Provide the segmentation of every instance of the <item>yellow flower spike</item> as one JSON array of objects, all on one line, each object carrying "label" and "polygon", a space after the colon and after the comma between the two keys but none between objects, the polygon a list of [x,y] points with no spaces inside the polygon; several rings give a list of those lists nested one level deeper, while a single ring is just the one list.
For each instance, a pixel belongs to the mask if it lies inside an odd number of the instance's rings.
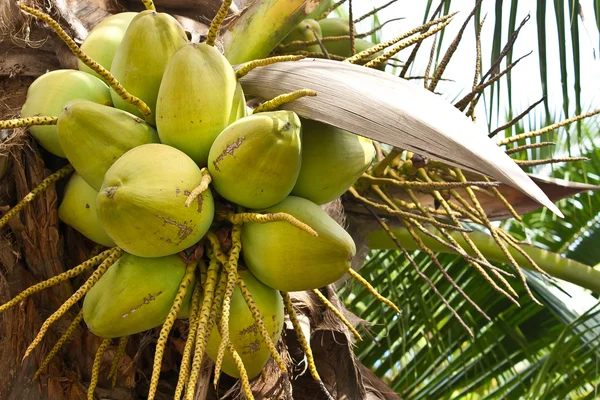
[{"label": "yellow flower spike", "polygon": [[116,382],[118,375],[118,368],[121,361],[125,353],[127,343],[128,343],[129,336],[124,336],[119,339],[119,341],[116,353],[112,361],[111,368],[108,375],[108,379],[112,377],[111,385],[113,388],[116,386]]},{"label": "yellow flower spike", "polygon": [[107,349],[110,345],[113,340],[109,338],[103,340],[96,353],[93,364],[92,373],[90,384],[87,391],[87,400],[94,400],[94,392],[98,382],[101,363],[104,354]]},{"label": "yellow flower spike", "polygon": [[178,380],[174,396],[174,400],[179,400],[183,393],[185,385],[189,377],[192,358],[192,350],[196,342],[196,337],[198,329],[198,325],[200,306],[201,292],[201,285],[197,284],[194,290],[190,315],[189,320],[189,329],[182,357]]},{"label": "yellow flower spike", "polygon": [[195,264],[188,264],[185,274],[181,282],[170,311],[161,329],[159,337],[156,344],[154,361],[148,397],[148,400],[153,400],[156,394],[161,369],[162,361],[169,334],[180,310],[184,299],[187,293],[193,279],[195,270],[197,265]]},{"label": "yellow flower spike", "polygon": [[356,280],[370,292],[376,299],[392,308],[396,313],[401,314],[400,309],[392,302],[388,299],[379,294],[371,284],[366,280],[357,272],[352,269],[349,269],[348,274],[352,276]]},{"label": "yellow flower spike", "polygon": [[193,359],[186,390],[185,400],[193,400],[196,386],[205,349],[213,326],[216,320],[216,309],[222,301],[222,297],[225,291],[227,274],[223,272],[219,279],[217,276],[219,269],[219,265],[215,255],[208,254],[211,259],[207,276],[207,281],[204,287],[204,296],[201,307],[196,329],[196,340]]},{"label": "yellow flower spike", "polygon": [[360,334],[335,306],[323,295],[319,289],[313,289],[313,292],[329,310],[335,314],[338,319],[350,330],[357,339],[361,341],[363,340]]},{"label": "yellow flower spike", "polygon": [[317,92],[313,90],[307,89],[302,89],[292,92],[280,95],[270,100],[265,102],[255,109],[252,114],[255,114],[261,112],[266,112],[275,110],[282,105],[296,100],[308,96],[317,96]]},{"label": "yellow flower spike", "polygon": [[240,277],[238,273],[237,283],[249,309],[253,316],[256,324],[264,342],[267,346],[273,358],[278,365],[283,374],[287,374],[287,369],[281,356],[277,350],[267,329],[263,318],[245,282]]},{"label": "yellow flower spike", "polygon": [[148,10],[156,11],[156,9],[153,0],[141,0],[144,5],[147,11]]},{"label": "yellow flower spike", "polygon": [[192,202],[206,190],[207,190],[212,180],[212,178],[206,167],[201,169],[202,178],[199,186],[198,186],[192,190],[185,202],[185,206],[189,208]]},{"label": "yellow flower spike", "polygon": [[69,48],[73,54],[79,58],[83,63],[99,75],[124,101],[137,107],[144,116],[147,122],[152,114],[151,109],[140,99],[130,94],[118,81],[111,73],[84,53],[67,33],[61,28],[59,24],[55,21],[47,14],[33,8],[20,4],[19,8],[29,14],[47,23]]},{"label": "yellow flower spike", "polygon": [[207,44],[211,46],[214,46],[220,28],[223,21],[227,15],[229,9],[233,0],[224,0],[216,15],[211,22],[209,30],[206,41],[206,45]]},{"label": "yellow flower spike", "polygon": [[88,279],[68,300],[63,303],[59,309],[55,312],[44,322],[37,335],[26,351],[23,359],[27,358],[40,342],[51,325],[63,315],[65,314],[68,309],[78,302],[105,273],[107,269],[115,263],[122,254],[124,252],[120,248],[110,249],[111,253],[94,272]]},{"label": "yellow flower spike", "polygon": [[265,214],[255,213],[229,213],[222,216],[233,224],[240,224],[248,222],[264,223],[284,221],[316,237],[318,236],[318,233],[308,225],[300,221],[296,218],[289,214],[281,212],[276,213],[269,213]]},{"label": "yellow flower spike", "polygon": [[265,66],[273,64],[280,62],[297,61],[305,58],[305,55],[286,55],[282,56],[277,56],[260,59],[251,61],[245,64],[239,69],[236,72],[236,77],[239,79],[245,76],[251,71],[256,68]]},{"label": "yellow flower spike", "polygon": [[42,282],[29,287],[20,293],[12,299],[0,307],[0,313],[4,312],[10,307],[14,306],[33,294],[57,284],[65,281],[80,274],[86,270],[94,267],[104,261],[111,253],[114,249],[109,249],[100,254],[89,259],[80,265]]},{"label": "yellow flower spike", "polygon": [[46,178],[34,189],[29,193],[11,209],[0,219],[0,228],[4,226],[7,222],[29,203],[33,201],[38,195],[42,193],[53,183],[61,179],[72,172],[74,170],[73,166],[69,164]]},{"label": "yellow flower spike", "polygon": [[0,129],[13,129],[17,128],[33,126],[52,125],[56,125],[59,117],[39,116],[35,116],[33,117],[27,117],[14,119],[4,120],[0,121]]},{"label": "yellow flower spike", "polygon": [[289,293],[285,292],[280,292],[282,296],[286,310],[294,328],[298,341],[305,353],[309,370],[314,380],[318,382],[321,388],[329,400],[334,400],[322,381],[316,367],[313,354],[309,344],[305,337],[301,326],[293,306]]},{"label": "yellow flower spike", "polygon": [[32,380],[36,380],[48,365],[52,359],[58,352],[64,344],[73,334],[83,319],[83,313],[84,312],[80,311],[60,338],[45,358],[40,366],[33,376]]},{"label": "yellow flower spike", "polygon": [[237,281],[237,268],[239,256],[241,249],[241,225],[237,224],[233,226],[232,235],[232,248],[229,255],[229,259],[225,269],[227,273],[227,284],[224,296],[220,323],[221,335],[222,340],[219,348],[217,357],[215,361],[215,367],[214,386],[217,387],[220,375],[222,363],[225,351],[229,342],[229,321],[231,300]]}]

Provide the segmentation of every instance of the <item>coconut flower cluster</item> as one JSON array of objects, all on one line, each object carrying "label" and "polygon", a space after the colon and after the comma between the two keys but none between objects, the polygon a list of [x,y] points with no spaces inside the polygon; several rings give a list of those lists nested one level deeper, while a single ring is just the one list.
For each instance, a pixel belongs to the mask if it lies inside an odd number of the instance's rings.
[{"label": "coconut flower cluster", "polygon": [[[221,371],[240,380],[248,397],[252,397],[248,381],[259,374],[271,356],[286,374],[286,368],[274,345],[280,338],[286,308],[297,331],[302,334],[287,292],[319,289],[334,282],[348,272],[357,248],[349,234],[319,207],[339,197],[367,170],[376,152],[371,141],[317,121],[304,120],[292,111],[276,110],[281,103],[316,92],[302,91],[266,102],[254,110],[248,107],[239,78],[252,68],[271,62],[298,60],[298,56],[274,57],[273,61],[260,60],[237,72],[214,45],[214,37],[229,5],[226,1],[214,21],[206,43],[190,43],[182,26],[172,16],[152,10],[114,15],[101,22],[79,48],[70,46],[80,60],[80,70],[61,70],[45,73],[30,86],[18,126],[30,126],[30,132],[44,149],[68,160],[69,165],[50,178],[38,190],[73,171],[59,209],[59,218],[94,242],[110,248],[67,273],[35,286],[3,306],[2,310],[34,292],[98,265],[89,280],[45,323],[26,355],[40,342],[49,325],[83,297],[82,319],[93,333],[105,339],[95,359],[100,359],[113,338],[121,338],[119,349],[128,336],[163,325],[158,342],[149,398],[155,395],[165,342],[176,318],[189,318],[191,326],[175,397],[192,398],[204,351],[216,364],[215,382]],[[309,30],[323,37],[318,25],[304,21],[284,43],[289,43]],[[25,11],[46,21],[70,44],[58,25],[41,12],[22,6]],[[319,379],[313,362],[309,359],[313,376]],[[97,380],[97,371],[90,387],[91,396]],[[8,213],[3,223],[15,214]]]}]

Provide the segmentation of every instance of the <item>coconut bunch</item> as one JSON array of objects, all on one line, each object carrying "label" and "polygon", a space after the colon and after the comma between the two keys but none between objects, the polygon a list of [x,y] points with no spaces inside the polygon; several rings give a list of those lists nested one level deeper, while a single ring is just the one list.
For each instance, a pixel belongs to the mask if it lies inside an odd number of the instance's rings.
[{"label": "coconut bunch", "polygon": [[[371,215],[394,240],[392,221],[402,224],[419,248],[439,263],[421,238],[431,237],[464,257],[498,292],[516,301],[507,273],[490,264],[469,239],[465,220],[488,228],[506,255],[520,246],[509,234],[493,226],[479,200],[492,198],[518,220],[518,213],[507,201],[493,177],[527,192],[529,197],[552,208],[552,203],[514,162],[493,143],[469,136],[473,125],[458,109],[465,109],[474,118],[474,105],[485,85],[475,89],[444,125],[462,128],[461,137],[446,138],[411,135],[390,147],[360,136],[350,117],[362,114],[333,108],[336,102],[317,90],[301,88],[318,84],[318,71],[332,63],[350,77],[348,86],[363,81],[371,84],[373,108],[385,109],[403,96],[381,96],[380,90],[395,90],[399,78],[370,69],[383,69],[399,51],[444,29],[452,15],[436,19],[378,46],[363,39],[374,32],[355,34],[353,25],[361,20],[325,18],[338,4],[324,4],[284,36],[264,38],[263,54],[250,56],[251,43],[227,54],[233,40],[224,42],[227,59],[215,45],[231,1],[225,1],[213,21],[205,42],[191,43],[183,27],[171,15],[156,12],[151,1],[144,1],[147,11],[112,15],[100,23],[79,47],[47,14],[22,5],[21,9],[49,24],[79,59],[79,70],[59,70],[45,73],[30,86],[20,119],[0,121],[0,128],[28,127],[33,137],[49,152],[68,161],[66,166],[48,178],[1,218],[0,227],[52,183],[70,175],[59,209],[59,218],[98,245],[88,262],[31,287],[0,307],[1,312],[39,291],[93,269],[88,279],[44,324],[24,355],[28,357],[54,322],[82,299],[83,309],[41,365],[38,376],[81,321],[103,341],[96,355],[87,397],[93,398],[103,354],[119,339],[110,375],[115,382],[118,364],[131,335],[160,327],[148,398],[155,398],[166,344],[176,319],[188,319],[189,327],[174,398],[193,399],[205,353],[215,362],[214,385],[223,373],[238,379],[247,398],[253,398],[250,380],[260,375],[271,357],[285,378],[288,398],[292,397],[287,364],[277,347],[287,317],[305,353],[309,372],[330,399],[316,368],[311,351],[288,292],[311,291],[360,340],[359,333],[319,290],[348,274],[389,307],[399,310],[350,267],[358,249],[351,236],[320,207],[344,195],[348,206]],[[402,118],[362,125],[371,138]],[[459,159],[459,166],[433,160],[414,149]],[[285,79],[295,79],[300,86],[296,91],[281,93],[277,82],[295,87]],[[330,101],[325,118],[316,118],[320,101]],[[485,150],[486,162],[471,157],[476,146]],[[436,70],[427,88],[433,91],[443,71]],[[463,157],[455,157],[453,144],[463,140]],[[472,250],[464,250],[454,238],[463,237]],[[248,31],[263,20],[247,20]],[[442,102],[427,92],[434,106]],[[524,282],[520,266],[510,259]],[[409,260],[412,256],[395,240]],[[295,72],[287,66],[301,65]],[[531,259],[531,269],[540,269]],[[444,276],[460,291],[451,277]]]},{"label": "coconut bunch", "polygon": [[[287,292],[322,289],[348,273],[357,248],[349,234],[319,207],[341,196],[368,168],[376,153],[373,142],[332,126],[301,118],[292,111],[276,110],[282,103],[317,94],[305,89],[266,102],[254,109],[248,108],[239,78],[254,68],[267,64],[296,61],[303,56],[278,56],[244,65],[237,73],[222,53],[213,45],[230,3],[226,1],[213,21],[206,43],[190,43],[182,26],[172,16],[152,10],[116,14],[99,23],[79,48],[46,13],[22,5],[22,10],[47,22],[80,58],[79,70],[56,70],[42,75],[30,86],[20,119],[2,121],[2,128],[29,126],[31,134],[45,150],[68,161],[68,165],[49,177],[2,218],[1,226],[51,183],[72,173],[59,208],[59,218],[98,245],[96,254],[81,265],[26,290],[0,308],[4,311],[33,293],[95,268],[88,280],[45,323],[25,353],[26,358],[41,341],[49,326],[81,299],[84,305],[76,323],[83,320],[91,332],[104,339],[97,353],[88,394],[91,399],[98,380],[99,359],[115,339],[119,339],[117,354],[122,356],[129,336],[163,325],[157,345],[149,398],[155,397],[166,340],[176,319],[189,319],[190,326],[175,397],[193,398],[204,352],[215,362],[215,385],[221,372],[241,380],[246,397],[253,398],[248,381],[259,375],[272,356],[284,375],[288,370],[277,349],[286,311],[307,353],[311,374],[320,380]],[[337,309],[321,294],[323,302],[356,332]],[[69,329],[58,343],[62,344],[75,329]],[[53,351],[40,367],[38,374],[47,366]]]}]

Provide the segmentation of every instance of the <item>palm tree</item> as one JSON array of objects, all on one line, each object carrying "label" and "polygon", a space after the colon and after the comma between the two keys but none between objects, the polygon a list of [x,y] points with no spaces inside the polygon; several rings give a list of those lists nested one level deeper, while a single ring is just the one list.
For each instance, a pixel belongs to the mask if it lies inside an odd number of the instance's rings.
[{"label": "palm tree", "polygon": [[[361,271],[382,294],[404,308],[401,316],[392,315],[391,309],[369,299],[363,287],[339,284],[339,297],[331,286],[321,291],[339,309],[340,297],[357,316],[372,324],[384,325],[384,333],[375,333],[377,339],[360,342],[354,357],[352,334],[313,293],[299,293],[294,300],[305,317],[304,324],[311,329],[311,343],[321,377],[333,396],[353,398],[397,398],[395,391],[406,397],[442,398],[463,393],[509,398],[523,394],[536,398],[588,390],[596,358],[586,328],[596,316],[592,311],[578,318],[568,314],[537,273],[524,271],[535,296],[551,307],[539,308],[525,285],[513,289],[520,298],[520,309],[488,286],[485,278],[473,272],[466,244],[448,246],[429,240],[425,230],[413,235],[416,224],[407,226],[385,209],[372,186],[383,183],[366,179],[355,185],[357,196],[345,195],[342,199],[346,222],[359,248],[390,247],[357,257],[356,268],[368,257]],[[81,328],[41,377],[42,386],[29,380],[50,348],[39,349],[18,368],[16,362],[34,337],[42,320],[65,300],[82,281],[74,280],[73,285],[56,286],[4,313],[4,334],[0,342],[3,371],[16,370],[12,376],[0,382],[0,398],[84,398],[99,338]],[[18,218],[13,218],[0,246],[2,296],[7,299],[34,283],[55,275],[85,260],[93,246],[73,230],[58,224],[57,199],[62,189],[59,184],[34,201]],[[360,109],[360,133],[344,108],[344,86],[329,94],[324,83],[336,76],[326,61],[323,68],[305,71],[293,63],[277,64],[253,71],[241,80],[247,94],[265,99],[305,87],[310,80],[318,83],[316,102],[323,100],[328,108],[308,107],[306,98],[287,104],[302,116],[327,122],[397,147],[380,146],[379,170],[403,154],[400,148],[417,149],[422,139],[384,135],[382,131],[396,132],[401,127],[393,121],[373,127],[380,117],[372,110]],[[2,73],[10,77],[2,86],[5,107],[0,118],[12,117],[23,103],[29,83],[47,70],[76,67],[75,60],[62,43],[43,27],[26,20],[11,1],[0,6],[4,38],[0,48],[7,56]],[[290,15],[277,14],[272,31],[264,28],[265,10],[273,9],[278,0],[237,1],[231,11],[236,14],[223,36],[223,47],[233,65],[267,56],[292,27],[310,12],[326,10],[329,2],[291,1],[284,11]],[[596,232],[594,196],[584,201],[567,199],[585,204],[586,217],[575,208],[561,208],[581,224],[557,224],[545,211],[527,215],[522,225],[535,228],[534,243],[545,246],[546,251],[525,249],[528,258],[515,248],[511,253],[525,263],[530,259],[551,275],[557,260],[572,268],[559,277],[595,288],[599,281],[579,276],[598,258],[576,258],[580,263],[554,258],[552,263],[543,264],[552,251],[572,257],[568,250],[583,254],[586,233]],[[65,164],[40,149],[18,129],[2,145],[2,155],[10,155],[10,172],[2,182],[3,204],[12,204],[40,183],[46,175],[45,169],[55,170]],[[96,393],[113,398],[136,398],[147,393],[157,331],[131,339],[118,370],[117,387],[111,390],[109,380],[101,381]],[[112,12],[142,9],[142,4],[125,0],[118,2],[57,1],[37,5],[50,10],[77,41],[83,40],[92,26]],[[471,114],[483,90],[500,92],[499,78],[512,69],[512,40],[518,33],[515,8],[508,13],[511,36],[503,49],[501,33],[494,39],[490,74],[481,74],[472,92],[457,101],[457,107]],[[413,165],[439,159],[451,162],[456,151],[463,151],[466,179],[475,187],[480,173],[501,180],[499,164],[476,155],[457,137],[443,143],[439,135],[426,138],[451,147],[431,146],[409,159]],[[200,5],[182,0],[155,1],[158,10],[176,14],[193,39],[207,34],[207,23],[218,11],[221,1],[204,1]],[[159,394],[168,398],[177,380],[181,350],[186,339],[187,325],[178,321],[163,360]],[[445,49],[435,44],[430,54],[439,58],[424,74],[427,88],[434,91],[460,38]],[[258,398],[280,394],[285,386],[271,361],[264,376],[253,381],[253,389]],[[554,201],[597,188],[535,178]],[[296,398],[318,398],[324,394],[307,373],[294,371],[293,387]],[[505,183],[499,190],[521,214],[537,208],[537,204]],[[491,254],[498,245],[483,232],[468,233],[488,261],[506,261]],[[210,384],[210,361],[206,360],[197,398],[216,397]],[[484,204],[487,215],[502,220],[510,216],[498,194],[495,201]],[[292,328],[284,338],[291,361],[301,361],[303,356]],[[542,199],[525,178],[510,176],[503,181]],[[419,124],[421,116],[406,113],[407,126],[424,135],[436,135]],[[442,2],[436,10],[431,1],[426,6],[426,17],[447,15],[450,2]],[[444,198],[432,200],[431,190],[417,199],[427,208],[445,207]],[[552,230],[559,237],[572,237],[565,248],[540,238]],[[359,93],[366,98],[350,98],[358,106],[366,99],[379,106],[377,88]],[[385,226],[406,239],[401,250],[382,233]],[[221,388],[231,388],[226,396],[233,397],[241,390],[237,382],[223,378]],[[46,340],[54,344],[70,324],[61,322]],[[521,129],[511,107],[508,119],[515,123],[503,130],[507,137]],[[572,370],[572,378],[545,383],[545,374],[563,375]],[[480,28],[481,20],[477,6],[465,21]],[[521,225],[505,222],[504,229],[520,239]],[[574,356],[566,366],[560,348],[573,349]],[[108,349],[103,366],[108,370],[116,349]],[[403,60],[402,77],[409,73],[412,54]],[[434,24],[416,31],[423,37],[433,34]],[[294,79],[282,79],[280,70],[296,70]],[[330,206],[329,213],[341,217],[339,201]],[[378,77],[380,83],[398,84],[397,77]],[[406,201],[406,194],[389,189],[393,198]],[[565,15],[556,9],[558,25],[566,25]],[[538,18],[544,21],[544,1],[538,3]],[[544,57],[539,71],[542,81],[547,80]],[[545,326],[553,335],[539,335],[535,327]],[[413,54],[430,51],[417,41]],[[591,169],[581,171],[578,181],[587,181]],[[538,36],[543,44],[545,24],[538,24]],[[495,31],[502,28],[501,13],[496,13]],[[553,176],[560,178],[576,170],[566,168]],[[365,324],[348,312],[347,318],[355,325]],[[506,71],[500,71],[500,60],[508,56]],[[460,230],[445,237],[446,242],[461,236]],[[577,32],[577,17],[571,19],[572,32]],[[523,139],[517,145],[530,147],[531,140]],[[566,50],[561,48],[561,61],[567,62]],[[573,48],[578,49],[577,34],[573,33]],[[448,133],[456,133],[452,127],[440,127]],[[501,166],[516,172],[512,163]],[[448,110],[447,117],[462,121]],[[580,115],[582,107],[578,99],[576,113]],[[469,192],[456,185],[463,197]],[[592,151],[583,154],[596,161]],[[451,254],[426,253],[428,249]],[[345,72],[363,74],[350,67]],[[438,269],[432,258],[445,267]],[[484,314],[494,317],[488,322]]]}]

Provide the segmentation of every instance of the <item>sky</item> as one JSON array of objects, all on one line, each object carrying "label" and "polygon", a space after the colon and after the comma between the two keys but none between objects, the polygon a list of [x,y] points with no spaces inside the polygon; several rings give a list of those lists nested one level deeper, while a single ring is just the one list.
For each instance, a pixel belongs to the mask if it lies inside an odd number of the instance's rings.
[{"label": "sky", "polygon": [[[539,75],[536,11],[536,0],[520,0],[518,9],[517,24],[530,13],[531,19],[523,28],[514,48],[514,59],[531,52],[513,71],[513,106],[518,112],[542,97],[542,90]],[[600,41],[595,23],[593,0],[581,0],[584,21],[580,21],[580,35],[582,87],[582,107],[584,111],[600,108]],[[472,86],[475,61],[475,34],[472,22],[466,29],[463,39],[453,59],[447,68],[444,77],[455,81],[441,83],[439,88],[446,98],[453,99],[461,93],[467,93]],[[548,68],[548,91],[551,112],[562,113],[562,96],[557,28],[553,6],[553,2],[547,1],[546,24]],[[393,18],[404,17],[402,21],[392,22],[382,29],[381,40],[387,40],[422,24],[426,0],[414,1],[400,0],[377,14],[381,23]],[[453,22],[447,27],[443,42],[446,47],[453,39],[470,12],[475,2],[471,0],[454,0],[451,4],[450,12],[459,11]],[[495,0],[484,0],[482,4],[482,15],[488,15],[482,33],[482,54],[486,55],[490,54],[495,22]],[[354,16],[359,16],[388,1],[385,0],[354,0],[353,5]],[[425,43],[420,57],[416,60],[413,75],[422,75],[426,67],[433,38],[429,38]],[[574,97],[573,63],[569,62],[569,78],[568,85],[570,89],[570,116],[574,115],[575,102]],[[505,1],[503,6],[505,13],[502,44],[506,43],[508,27],[508,15],[511,2]],[[484,103],[480,102],[478,110],[478,124],[486,125]],[[357,32],[368,31],[372,26],[373,20],[369,18],[357,26]],[[507,104],[506,82],[502,81],[501,106],[506,108]],[[405,60],[413,47],[400,53],[398,58]],[[484,73],[489,67],[492,61],[488,58],[483,58]],[[570,32],[567,32],[567,55],[571,54]],[[539,105],[539,111],[543,111],[543,106]],[[566,9],[564,14],[568,17],[569,13]],[[416,85],[423,81],[414,81]],[[414,5],[422,2],[422,6]],[[434,1],[434,7],[438,2]]]}]

